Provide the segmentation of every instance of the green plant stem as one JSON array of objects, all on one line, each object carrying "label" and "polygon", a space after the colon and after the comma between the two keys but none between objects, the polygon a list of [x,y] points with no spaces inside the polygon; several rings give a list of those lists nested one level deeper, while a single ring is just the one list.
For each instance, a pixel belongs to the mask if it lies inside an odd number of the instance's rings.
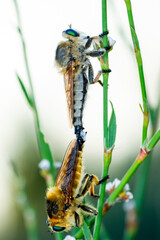
[{"label": "green plant stem", "polygon": [[[149,110],[146,91],[144,75],[143,69],[143,65],[139,43],[135,28],[133,17],[131,4],[130,0],[125,0],[127,10],[128,18],[134,49],[138,67],[139,75],[141,90],[143,105],[143,111],[142,109],[143,114],[143,118],[142,137],[142,145],[144,145],[146,141],[147,137],[147,133],[149,121]],[[139,218],[142,208],[144,200],[145,192],[146,192],[147,180],[149,172],[150,163],[149,159],[147,160],[146,160],[138,173],[137,179],[137,182],[135,190],[135,195],[137,218]],[[133,238],[137,233],[137,231],[132,231],[131,235],[124,234],[124,236],[128,236],[128,240]],[[127,231],[127,229],[124,230]]]},{"label": "green plant stem", "polygon": [[24,224],[26,230],[27,236],[27,240],[37,240],[39,239],[38,234],[38,221],[36,211],[36,209],[30,204],[27,192],[26,186],[26,182],[24,178],[20,175],[14,162],[12,161],[11,160],[11,164],[13,172],[13,181],[16,187],[16,194],[15,199],[18,206],[22,212],[23,216]]},{"label": "green plant stem", "polygon": [[24,60],[27,74],[30,87],[30,92],[31,106],[34,113],[35,121],[36,134],[37,136],[40,153],[42,159],[46,158],[47,155],[49,162],[50,160],[50,170],[52,177],[52,186],[54,183],[55,172],[54,165],[54,161],[50,151],[46,154],[46,148],[43,146],[47,143],[45,143],[41,132],[40,127],[39,117],[35,99],[34,95],[35,96],[33,88],[31,75],[28,60],[26,48],[26,45],[23,34],[21,21],[19,9],[18,5],[16,0],[14,0],[14,3],[16,11],[18,23],[18,32],[19,32],[22,44]]},{"label": "green plant stem", "polygon": [[[109,138],[108,119],[108,79],[109,75],[110,74],[107,73],[103,74],[103,130],[104,144],[104,148],[103,167],[103,171],[102,178],[106,177],[108,175],[108,171],[109,167],[111,161],[112,151],[109,151]],[[104,200],[105,192],[106,181],[101,184],[100,189],[100,197],[98,201],[98,214],[96,218],[94,232],[93,239],[95,240],[99,239],[100,228],[101,224],[102,213]],[[106,0],[102,0],[102,31],[105,32],[107,31],[107,2]],[[103,70],[108,70],[109,68],[108,57],[108,53],[107,50],[104,56],[103,55],[103,60],[101,64],[102,71]],[[103,47],[107,47],[108,45],[108,39],[106,34],[104,37],[103,35]]]},{"label": "green plant stem", "polygon": [[[100,187],[100,197],[98,201],[98,214],[96,218],[95,225],[94,237],[93,238],[94,240],[99,239],[100,228],[101,226],[101,222],[103,207],[105,194],[105,190],[106,182],[103,182]],[[105,177],[108,172],[109,167],[111,160],[111,156],[110,154],[110,158],[105,156],[104,157],[105,159],[104,160],[103,177]]]},{"label": "green plant stem", "polygon": [[[30,87],[30,92],[31,106],[34,113],[35,119],[36,134],[37,136],[40,153],[42,159],[46,158],[46,155],[50,163],[50,170],[51,178],[53,178],[49,181],[48,182],[46,181],[47,186],[49,187],[54,185],[55,172],[54,165],[54,161],[48,144],[45,142],[44,137],[44,136],[41,131],[40,126],[39,117],[35,99],[34,91],[33,88],[31,75],[29,66],[26,48],[26,45],[23,34],[21,22],[19,8],[16,0],[13,0],[14,2],[15,7],[17,16],[18,24],[18,31],[20,35],[23,49],[23,53],[26,70]],[[55,235],[57,240],[63,240],[63,236],[62,233],[56,233]]]},{"label": "green plant stem", "polygon": [[[82,226],[81,229],[73,236],[77,239],[82,239],[84,235],[83,233]],[[93,218],[89,219],[88,223],[89,222],[88,226],[89,224],[89,228],[90,230],[93,226],[95,222],[95,217],[91,217]]]},{"label": "green plant stem", "polygon": [[158,130],[150,140],[146,149],[141,149],[139,154],[135,161],[124,176],[121,181],[119,185],[118,186],[109,197],[107,200],[107,204],[110,205],[112,205],[118,196],[121,191],[122,191],[124,187],[128,182],[137,169],[144,160],[149,154],[150,152],[154,147],[160,139],[160,130]]},{"label": "green plant stem", "polygon": [[84,218],[83,222],[82,229],[85,239],[86,240],[93,240],[92,235],[88,226]]},{"label": "green plant stem", "polygon": [[141,163],[140,161],[137,161],[137,158],[136,160],[133,164],[129,169],[122,179],[120,184],[118,186],[109,197],[107,200],[107,203],[110,205],[112,205],[118,196],[119,194],[123,189],[126,184],[127,182],[128,184],[128,182],[137,169]]},{"label": "green plant stem", "polygon": [[[137,183],[135,187],[134,195],[136,202],[136,212],[138,216],[140,216],[143,206],[144,199],[147,188],[148,178],[151,162],[152,155],[152,151],[149,156],[147,158],[143,164],[141,169],[139,170],[138,175]],[[152,137],[155,133],[155,129],[157,124],[157,121],[153,123],[151,121],[152,128],[151,126],[152,130],[151,136],[152,134]],[[153,139],[155,141],[157,141],[159,132],[158,134],[158,131]],[[130,233],[128,237],[128,239],[133,239],[132,233]],[[152,148],[152,140],[150,143],[150,147]],[[137,232],[138,231],[134,231],[133,234],[136,234]],[[131,238],[129,238],[129,237],[131,234]],[[154,141],[153,144],[155,144]],[[138,226],[137,224],[136,226]]]},{"label": "green plant stem", "polygon": [[38,113],[35,100],[33,87],[32,82],[32,80],[29,66],[27,54],[26,47],[26,45],[23,34],[21,21],[19,9],[18,5],[16,0],[14,0],[15,7],[17,16],[18,24],[18,31],[20,35],[23,49],[23,53],[25,64],[27,74],[30,87],[30,92],[32,103],[32,107],[35,115],[36,123],[36,128],[40,129],[40,125],[39,120]]},{"label": "green plant stem", "polygon": [[142,139],[142,144],[146,141],[147,137],[147,132],[149,120],[149,110],[148,106],[146,89],[145,84],[143,68],[143,65],[139,43],[135,29],[135,27],[133,17],[131,4],[130,0],[125,0],[127,11],[130,28],[135,53],[138,66],[139,76],[140,80],[141,90],[143,105],[143,117],[144,115],[143,122]]},{"label": "green plant stem", "polygon": [[148,149],[150,152],[157,143],[160,139],[160,128],[153,136],[150,140],[148,144]]}]

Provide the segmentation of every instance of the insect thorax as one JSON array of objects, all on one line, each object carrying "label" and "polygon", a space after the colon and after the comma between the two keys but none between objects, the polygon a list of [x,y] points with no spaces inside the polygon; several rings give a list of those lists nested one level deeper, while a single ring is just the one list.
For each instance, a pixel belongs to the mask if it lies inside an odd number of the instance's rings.
[{"label": "insect thorax", "polygon": [[74,66],[78,66],[83,64],[85,59],[84,47],[83,46],[78,44],[74,42],[68,41],[63,41],[65,42],[60,42],[56,50],[56,54],[55,59],[58,66],[59,67],[64,69],[67,70],[68,64],[72,61]]}]

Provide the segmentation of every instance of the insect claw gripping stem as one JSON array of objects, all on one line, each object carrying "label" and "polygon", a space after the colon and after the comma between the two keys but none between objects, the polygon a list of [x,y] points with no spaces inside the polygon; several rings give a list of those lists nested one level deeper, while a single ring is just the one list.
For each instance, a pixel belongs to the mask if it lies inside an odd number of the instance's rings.
[{"label": "insect claw gripping stem", "polygon": [[98,185],[102,184],[103,182],[109,179],[109,175],[107,175],[107,176],[103,178],[100,180],[99,179]]},{"label": "insect claw gripping stem", "polygon": [[107,47],[103,47],[106,51],[110,51],[112,47],[113,46],[105,46]]},{"label": "insect claw gripping stem", "polygon": [[111,71],[111,69],[104,69],[100,71],[105,74],[106,73],[110,73]]},{"label": "insect claw gripping stem", "polygon": [[99,37],[102,37],[109,34],[109,31],[104,31],[103,33],[99,34]]}]

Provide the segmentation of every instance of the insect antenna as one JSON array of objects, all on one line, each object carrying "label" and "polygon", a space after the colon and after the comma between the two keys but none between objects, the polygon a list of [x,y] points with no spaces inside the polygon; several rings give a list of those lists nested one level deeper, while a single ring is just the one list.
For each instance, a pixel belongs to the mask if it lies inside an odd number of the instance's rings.
[{"label": "insect antenna", "polygon": [[70,24],[68,25],[70,29],[72,28],[72,24]]}]

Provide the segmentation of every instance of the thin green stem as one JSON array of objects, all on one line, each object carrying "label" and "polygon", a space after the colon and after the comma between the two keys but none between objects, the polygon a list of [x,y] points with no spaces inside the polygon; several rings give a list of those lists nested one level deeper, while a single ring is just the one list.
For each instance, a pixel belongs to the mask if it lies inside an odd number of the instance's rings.
[{"label": "thin green stem", "polygon": [[153,148],[157,143],[160,139],[160,128],[153,136],[148,143],[148,149],[149,151],[153,149]]},{"label": "thin green stem", "polygon": [[[152,151],[150,154],[144,162],[142,167],[138,173],[138,177],[137,181],[138,185],[137,183],[135,187],[134,195],[136,202],[136,212],[139,217],[143,208],[143,204],[145,199],[145,194],[147,189],[148,179],[151,163],[152,155]],[[156,125],[157,125],[157,121],[153,122],[155,123],[151,122],[152,133],[151,134],[153,137],[153,139],[149,140],[151,141],[149,146],[153,148],[153,144],[157,143],[157,142],[159,139],[157,135],[158,134],[157,132],[154,138],[155,129]],[[127,237],[128,235],[128,240],[131,239],[133,239],[134,235],[133,237],[134,233],[136,236],[137,232],[138,231],[128,231]],[[149,149],[148,149],[149,151],[151,150]],[[137,224],[136,226],[138,226]]]},{"label": "thin green stem", "polygon": [[[143,208],[143,204],[145,199],[145,195],[147,188],[148,183],[148,179],[149,171],[151,163],[151,154],[152,156],[151,152],[150,154],[146,159],[141,167],[137,173],[138,174],[136,183],[138,183],[140,184],[136,184],[134,191],[134,196],[136,203],[136,210],[137,216],[140,216],[141,212]],[[137,231],[134,232],[137,233]],[[138,181],[139,179],[139,182]]]},{"label": "thin green stem", "polygon": [[29,66],[27,53],[26,48],[26,44],[24,39],[24,35],[23,34],[21,21],[19,9],[18,5],[16,0],[14,0],[15,7],[17,16],[18,24],[18,31],[20,35],[23,49],[23,53],[26,69],[27,74],[30,87],[31,93],[30,92],[32,101],[33,109],[35,114],[36,124],[38,129],[40,129],[40,125],[39,120],[38,113],[35,100],[33,87],[32,82],[32,80]]},{"label": "thin green stem", "polygon": [[[104,142],[104,149],[108,149],[109,147],[109,139],[108,122],[108,80],[109,74],[103,74],[103,124]],[[106,0],[102,0],[102,31],[105,32],[107,31],[107,2]],[[107,50],[105,54],[103,57],[103,62],[101,65],[102,70],[106,70],[109,69],[108,57],[108,53]],[[103,47],[107,47],[108,45],[108,40],[107,35],[104,35],[103,38]]]},{"label": "thin green stem", "polygon": [[26,44],[24,38],[21,21],[19,8],[16,0],[14,0],[14,4],[15,6],[18,23],[18,32],[19,32],[22,44],[24,60],[27,74],[30,87],[30,94],[31,106],[34,113],[35,121],[36,134],[37,136],[40,153],[42,159],[46,158],[47,155],[49,162],[50,160],[50,170],[52,177],[52,184],[54,183],[55,171],[54,167],[54,163],[53,158],[50,151],[49,146],[47,143],[45,143],[44,137],[41,131],[40,126],[39,117],[35,99],[34,95],[35,96],[33,88],[31,75],[29,66],[26,48]]},{"label": "thin green stem", "polygon": [[[132,8],[130,0],[125,0],[130,28],[133,44],[136,58],[138,67],[139,75],[141,90],[143,105],[143,110],[142,108],[143,116],[142,139],[142,145],[144,145],[147,139],[147,133],[149,121],[149,107],[147,99],[147,95],[146,91],[144,75],[143,69],[143,65],[141,53],[138,38],[135,29],[134,21],[133,19]],[[146,187],[146,182],[149,172],[150,160],[149,162],[149,158],[144,164],[140,170],[138,175],[136,187],[135,191],[135,195],[137,214],[138,218],[142,209],[144,198]],[[133,231],[133,236],[130,235],[130,239],[136,235],[137,231]],[[127,230],[128,229],[124,230],[127,231]]]},{"label": "thin green stem", "polygon": [[145,153],[141,151],[134,163],[132,165],[122,179],[119,185],[118,186],[109,197],[107,200],[107,204],[110,205],[112,205],[120,193],[123,189],[125,185],[126,185],[137,169],[142,162],[147,156],[149,154],[145,154]]},{"label": "thin green stem", "polygon": [[[36,132],[38,141],[41,158],[43,159],[47,158],[49,160],[50,164],[50,171],[51,179],[50,181],[46,181],[46,183],[48,186],[49,187],[54,184],[55,173],[53,157],[52,156],[49,145],[45,141],[43,133],[41,132],[39,118],[38,112],[36,104],[34,92],[33,88],[31,75],[29,65],[26,48],[26,45],[23,34],[21,21],[19,9],[18,5],[16,0],[13,0],[14,2],[15,7],[17,16],[18,24],[18,32],[19,32],[22,44],[24,60],[27,74],[28,79],[30,87],[30,99],[32,104],[29,106],[31,106],[34,113],[35,121]],[[55,235],[57,240],[63,240],[63,236],[62,233],[56,233]]]},{"label": "thin green stem", "polygon": [[137,169],[144,160],[149,154],[150,152],[158,142],[160,139],[160,129],[159,129],[150,140],[146,149],[145,150],[141,149],[139,154],[137,158],[130,168],[129,169],[122,179],[120,184],[118,186],[109,197],[107,200],[107,203],[110,205],[112,205],[118,196],[121,191],[122,191],[124,187],[128,182]]},{"label": "thin green stem", "polygon": [[14,162],[12,161],[11,160],[11,164],[13,172],[13,181],[15,185],[16,183],[16,199],[15,197],[18,206],[22,212],[23,215],[24,225],[26,229],[27,237],[28,240],[37,240],[39,239],[38,232],[38,221],[37,217],[36,210],[30,203],[27,192],[26,187],[26,182],[24,178],[20,175],[16,166]]},{"label": "thin green stem", "polygon": [[[111,161],[112,151],[107,152],[109,148],[109,136],[108,117],[108,79],[109,75],[110,74],[107,73],[103,74],[103,130],[104,144],[104,148],[103,167],[103,171],[102,178],[106,177],[108,175],[108,171],[109,167]],[[100,189],[100,197],[98,201],[98,214],[96,218],[94,232],[93,239],[95,240],[99,239],[100,228],[101,224],[102,213],[104,200],[105,192],[106,181],[101,184]],[[102,31],[105,32],[107,31],[107,2],[106,0],[102,0]],[[109,68],[108,57],[108,53],[107,50],[105,54],[103,57],[103,61],[101,62],[101,66],[102,70],[108,70]],[[104,37],[103,35],[103,47],[107,47],[108,45],[108,39],[106,34]]]},{"label": "thin green stem", "polygon": [[93,240],[91,232],[84,218],[83,222],[82,229],[85,239],[86,240]]},{"label": "thin green stem", "polygon": [[140,50],[138,38],[136,33],[135,28],[133,17],[131,4],[130,0],[125,0],[127,11],[130,28],[135,53],[138,66],[139,75],[141,88],[142,97],[143,105],[143,116],[144,114],[143,122],[142,139],[142,144],[144,143],[147,138],[147,132],[149,120],[149,110],[148,106],[146,89],[145,84],[143,68],[143,64],[141,55],[141,51]]},{"label": "thin green stem", "polygon": [[[94,240],[99,239],[99,236],[101,224],[102,215],[104,200],[105,195],[105,191],[106,181],[102,183],[100,187],[100,197],[98,201],[98,214],[96,218],[95,225],[94,237],[93,238]],[[111,160],[111,154],[110,157],[107,158],[105,155],[104,159],[105,158],[104,160],[103,175],[104,178],[108,173],[108,171]]]}]

